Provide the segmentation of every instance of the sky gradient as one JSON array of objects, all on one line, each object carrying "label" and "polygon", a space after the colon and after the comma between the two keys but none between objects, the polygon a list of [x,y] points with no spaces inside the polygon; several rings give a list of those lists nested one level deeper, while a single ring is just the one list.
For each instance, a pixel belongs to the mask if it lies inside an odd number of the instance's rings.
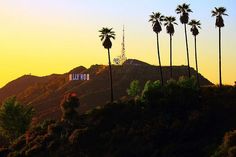
[{"label": "sky gradient", "polygon": [[[160,12],[167,16],[176,16],[178,25],[175,27],[176,31],[173,37],[173,65],[186,65],[186,55],[183,25],[179,21],[179,16],[175,12],[176,6],[185,2],[191,4],[192,13],[189,18],[201,20],[202,28],[198,36],[199,72],[214,83],[218,83],[218,30],[215,26],[215,18],[211,18],[211,10],[215,7],[223,6],[227,8],[227,13],[231,16],[225,17],[225,26],[222,31],[222,75],[224,84],[233,84],[236,79],[236,55],[235,51],[236,23],[236,2],[233,0],[184,0],[150,0],[146,1],[142,0],[116,0],[112,1],[108,0],[0,0],[0,88],[8,82],[17,78],[25,74],[30,74],[40,76],[48,75],[54,73],[64,73],[80,65],[87,67],[94,64],[107,64],[107,51],[104,49],[98,36],[98,30],[102,27],[112,27],[117,35],[111,51],[111,57],[113,58],[119,55],[121,51],[122,29],[124,23],[126,30],[126,47],[127,57],[141,60],[157,66],[156,40],[155,35],[152,31],[151,24],[148,22],[149,16],[152,12]],[[161,56],[163,65],[169,65],[169,38],[164,28],[160,35],[160,44]],[[195,67],[194,58],[194,49],[193,38],[188,26],[188,32],[190,55],[190,63],[191,67]]]}]

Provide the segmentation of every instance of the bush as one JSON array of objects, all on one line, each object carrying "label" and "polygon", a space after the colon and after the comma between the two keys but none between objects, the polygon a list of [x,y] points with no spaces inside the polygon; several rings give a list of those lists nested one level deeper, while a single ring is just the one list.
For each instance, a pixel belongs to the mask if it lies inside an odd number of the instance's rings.
[{"label": "bush", "polygon": [[76,125],[74,124],[78,123],[78,117],[79,119],[78,112],[76,110],[80,105],[80,103],[76,93],[69,93],[65,95],[64,98],[61,103],[60,106],[63,113],[62,118],[61,120],[65,122],[67,122],[73,125]]},{"label": "bush", "polygon": [[178,81],[172,79],[168,80],[166,84],[163,87],[160,82],[161,81],[150,82],[152,81],[147,81],[142,91],[142,95],[141,97],[142,101],[160,105],[160,104],[164,103],[173,104],[187,104],[185,105],[193,104],[198,100],[199,90],[196,81],[194,77],[188,78],[180,77]]},{"label": "bush", "polygon": [[235,157],[236,155],[236,130],[228,132],[227,132],[224,137],[224,141],[223,142],[216,151],[212,157]]},{"label": "bush", "polygon": [[142,93],[141,99],[145,101],[146,100],[150,100],[157,99],[160,95],[162,92],[162,87],[160,81],[156,81],[152,82],[153,81],[147,81],[143,88]]},{"label": "bush", "polygon": [[0,109],[0,133],[5,137],[12,141],[26,132],[26,131],[29,127],[33,116],[35,112],[33,108],[34,107],[32,107],[28,105],[23,105],[16,101],[16,97],[12,97],[8,99],[2,104],[2,105]]},{"label": "bush", "polygon": [[133,80],[130,84],[130,86],[128,90],[127,88],[127,92],[129,96],[133,96],[134,97],[139,95],[141,90],[140,85],[138,80]]}]

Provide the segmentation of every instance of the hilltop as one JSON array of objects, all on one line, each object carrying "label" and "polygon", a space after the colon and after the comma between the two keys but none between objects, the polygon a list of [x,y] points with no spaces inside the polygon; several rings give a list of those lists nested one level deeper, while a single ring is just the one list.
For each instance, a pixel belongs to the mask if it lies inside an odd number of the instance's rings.
[{"label": "hilltop", "polygon": [[[108,71],[108,66],[104,65],[92,65],[89,69],[82,66],[77,67],[66,73],[62,74],[53,74],[48,76],[40,77],[35,76],[31,75],[25,75],[15,80],[8,83],[7,85],[0,89],[0,103],[8,97],[15,95],[19,101],[26,104],[31,103],[35,108],[37,112],[37,116],[36,117],[40,120],[47,118],[58,118],[62,115],[60,109],[58,105],[64,94],[73,91],[77,93],[80,99],[81,105],[79,111],[83,113],[97,106],[105,104],[109,99],[109,83],[107,83],[109,78]],[[114,96],[116,100],[121,98],[127,95],[126,90],[132,80],[139,80],[142,86],[147,80],[158,80],[160,79],[158,67],[138,60],[131,59],[126,61],[123,65],[112,65],[113,71],[114,92]],[[90,81],[69,81],[69,75],[70,73],[90,74]],[[181,76],[187,76],[187,66],[173,66],[173,76],[176,80]],[[169,67],[164,65],[163,70],[163,74],[165,81],[169,79]],[[212,85],[212,83],[201,75],[200,74],[200,79],[201,85]],[[191,72],[193,75],[197,72],[191,67]]]}]

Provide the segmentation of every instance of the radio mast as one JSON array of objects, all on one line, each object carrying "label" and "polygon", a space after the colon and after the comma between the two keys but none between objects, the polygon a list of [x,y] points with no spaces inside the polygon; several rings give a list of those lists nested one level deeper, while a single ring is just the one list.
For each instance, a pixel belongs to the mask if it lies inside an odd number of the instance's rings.
[{"label": "radio mast", "polygon": [[126,52],[125,47],[125,29],[123,24],[123,36],[121,45],[122,47],[121,51],[121,55],[116,58],[113,59],[113,62],[118,65],[122,65],[127,59],[127,58],[125,54],[125,50]]}]

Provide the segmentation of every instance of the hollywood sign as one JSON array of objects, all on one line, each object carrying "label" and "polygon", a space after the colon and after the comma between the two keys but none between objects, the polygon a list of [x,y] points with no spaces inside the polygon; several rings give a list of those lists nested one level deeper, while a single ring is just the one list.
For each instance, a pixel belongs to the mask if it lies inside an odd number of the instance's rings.
[{"label": "hollywood sign", "polygon": [[69,74],[69,81],[88,81],[90,78],[89,74]]}]

